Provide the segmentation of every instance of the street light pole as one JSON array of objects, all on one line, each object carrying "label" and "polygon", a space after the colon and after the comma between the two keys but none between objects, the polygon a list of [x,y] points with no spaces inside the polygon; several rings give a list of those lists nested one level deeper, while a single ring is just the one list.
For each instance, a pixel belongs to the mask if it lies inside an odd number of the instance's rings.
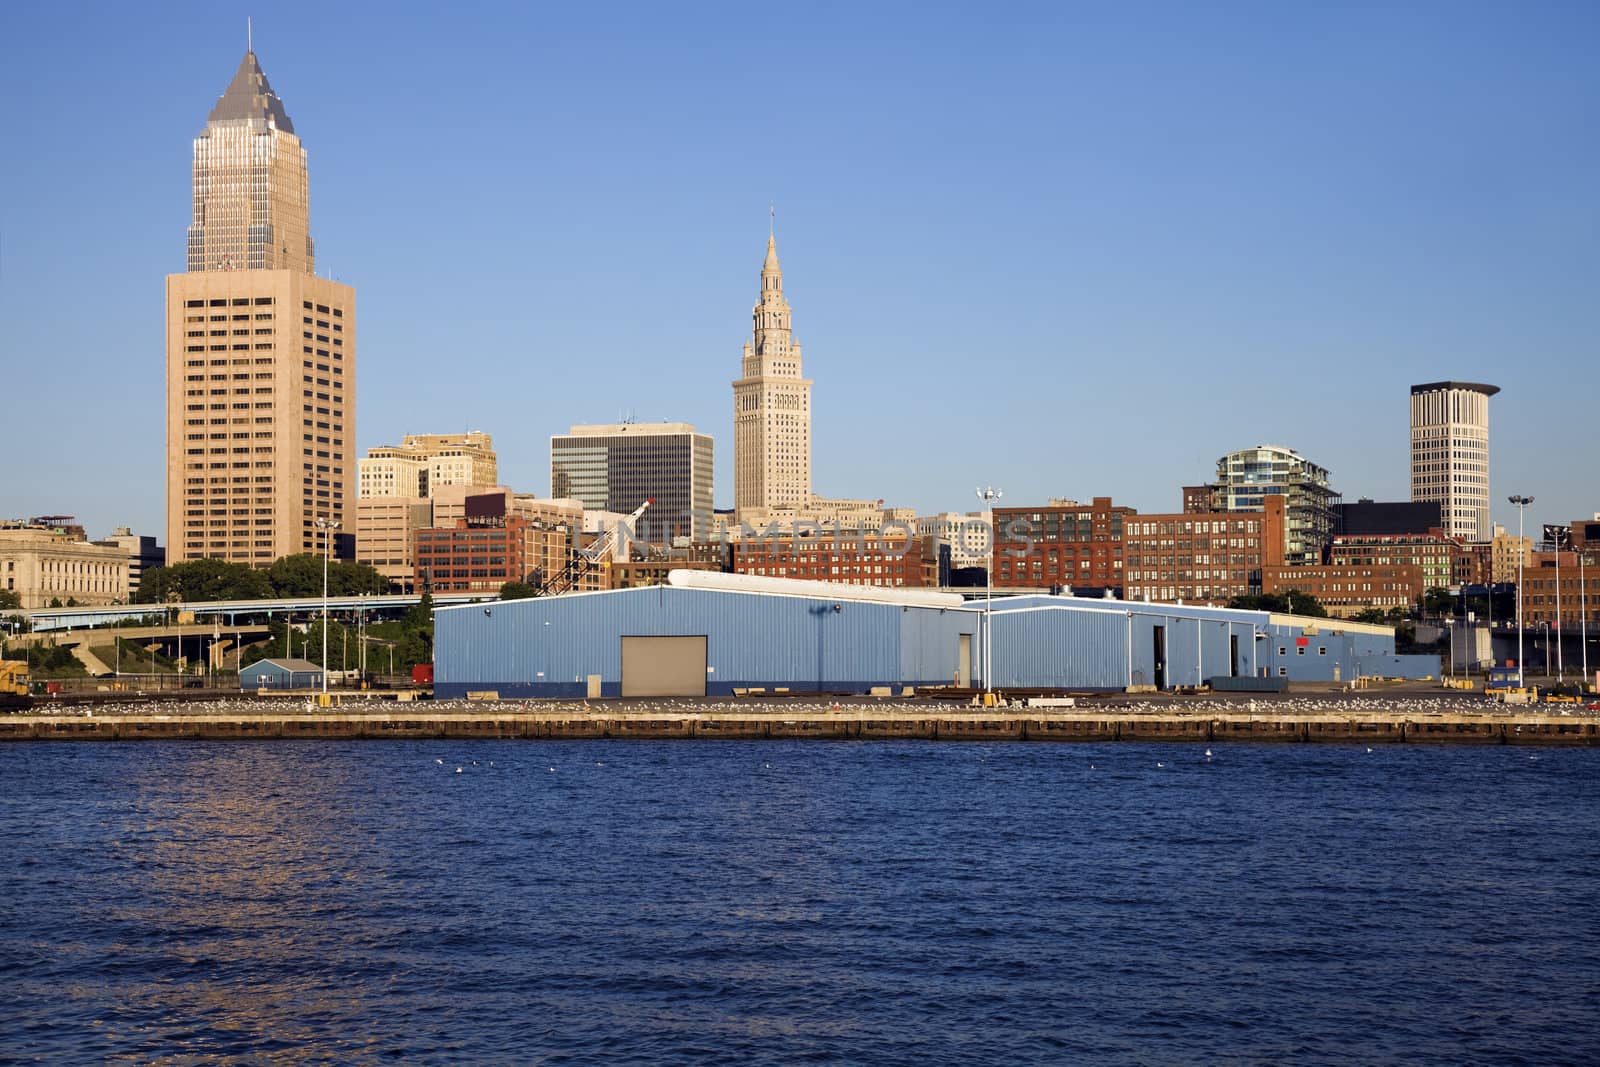
[{"label": "street light pole", "polygon": [[1524,528],[1524,515],[1526,507],[1534,502],[1534,497],[1523,495],[1512,495],[1507,499],[1519,510],[1518,559],[1516,600],[1516,622],[1518,633],[1518,688],[1525,688],[1525,670],[1524,665],[1523,638],[1523,568],[1525,555]]},{"label": "street light pole", "polygon": [[998,540],[993,511],[994,502],[1003,497],[1003,491],[992,486],[975,489],[976,496],[989,507],[990,543],[990,557],[986,570],[986,599],[984,623],[983,660],[984,685],[986,696],[992,692],[992,583],[995,560],[998,554]]},{"label": "street light pole", "polygon": [[1580,647],[1582,662],[1582,676],[1584,688],[1589,684],[1589,679],[1587,655],[1587,632],[1586,581],[1585,572],[1587,552],[1587,543],[1584,551],[1579,553],[1580,575]]},{"label": "street light pole", "polygon": [[1558,536],[1553,543],[1555,562],[1555,585],[1556,601],[1554,626],[1557,644],[1558,681],[1564,685],[1564,658],[1561,646],[1561,582],[1560,571],[1561,559],[1560,540]]},{"label": "street light pole", "polygon": [[328,594],[328,570],[331,553],[331,539],[332,531],[337,530],[341,524],[324,517],[318,517],[315,521],[317,527],[323,531],[324,547],[322,626],[322,667],[321,674],[323,695],[327,694],[327,648],[329,599]]}]

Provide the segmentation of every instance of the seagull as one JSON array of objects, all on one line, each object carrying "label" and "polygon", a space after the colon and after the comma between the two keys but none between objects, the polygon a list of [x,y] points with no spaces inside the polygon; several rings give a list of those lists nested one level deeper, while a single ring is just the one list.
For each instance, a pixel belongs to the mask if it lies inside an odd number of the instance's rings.
[{"label": "seagull", "polygon": [[1205,758],[1209,760],[1213,755],[1212,751],[1208,747],[1204,753]]},{"label": "seagull", "polygon": [[463,774],[463,767],[458,766],[454,769],[456,774]]},{"label": "seagull", "polygon": [[1162,762],[1158,762],[1157,764],[1157,768],[1159,769],[1164,768],[1164,764]]},{"label": "seagull", "polygon": [[1369,746],[1366,750],[1367,754],[1372,754],[1374,750],[1370,747]]},{"label": "seagull", "polygon": [[442,765],[444,761],[440,758],[436,758],[436,764]]}]

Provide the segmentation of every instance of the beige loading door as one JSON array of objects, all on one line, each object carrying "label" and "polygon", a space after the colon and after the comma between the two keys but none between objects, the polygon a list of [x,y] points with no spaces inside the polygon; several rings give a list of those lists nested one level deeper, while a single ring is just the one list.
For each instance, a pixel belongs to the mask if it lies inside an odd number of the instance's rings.
[{"label": "beige loading door", "polygon": [[707,640],[705,636],[681,637],[625,637],[621,638],[621,693],[622,697],[704,696],[706,692],[707,666]]}]

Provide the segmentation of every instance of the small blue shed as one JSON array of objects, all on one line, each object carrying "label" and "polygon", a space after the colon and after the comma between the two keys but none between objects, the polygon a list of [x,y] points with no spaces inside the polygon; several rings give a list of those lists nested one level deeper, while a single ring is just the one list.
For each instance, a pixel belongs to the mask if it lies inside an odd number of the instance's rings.
[{"label": "small blue shed", "polygon": [[241,690],[298,690],[321,689],[323,681],[322,668],[306,659],[263,659],[241,669],[239,673]]}]

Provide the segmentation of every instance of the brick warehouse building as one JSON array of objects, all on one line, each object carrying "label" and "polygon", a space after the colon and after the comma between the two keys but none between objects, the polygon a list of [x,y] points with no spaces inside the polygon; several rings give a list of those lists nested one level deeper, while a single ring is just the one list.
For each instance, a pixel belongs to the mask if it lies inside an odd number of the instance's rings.
[{"label": "brick warehouse building", "polygon": [[1438,528],[1425,533],[1341,535],[1335,537],[1329,549],[1327,563],[1334,566],[1377,566],[1410,565],[1420,568],[1424,590],[1451,586],[1458,555],[1462,547],[1461,539],[1450,537]]},{"label": "brick warehouse building", "polygon": [[517,515],[502,514],[495,515],[470,514],[451,528],[430,528],[417,531],[415,549],[416,589],[429,592],[479,592],[495,595],[506,582],[524,580],[529,570],[527,562],[527,520]]},{"label": "brick warehouse building", "polygon": [[1145,599],[1162,602],[1225,602],[1233,597],[1261,593],[1264,568],[1285,565],[1285,512],[1283,496],[1264,497],[1262,513],[1187,513],[1129,516],[1124,525],[1125,595],[1128,600]]},{"label": "brick warehouse building", "polygon": [[1087,505],[1066,501],[1052,501],[1044,507],[995,507],[993,511],[995,538],[992,561],[993,583],[998,588],[1048,588],[1053,587],[1123,589],[1123,534],[1125,521],[1137,512],[1131,507],[1113,505],[1110,497],[1096,497]]},{"label": "brick warehouse building", "polygon": [[1396,608],[1405,609],[1415,604],[1424,591],[1421,568],[1408,564],[1373,565],[1271,566],[1263,568],[1262,592],[1270,594],[1293,590],[1312,595],[1334,618],[1350,618],[1367,609],[1391,610]]},{"label": "brick warehouse building", "polygon": [[742,540],[732,545],[732,571],[738,574],[819,580],[854,585],[893,587],[923,587],[937,584],[937,556],[930,557],[928,542],[920,538],[866,531],[805,535],[786,534]]}]

